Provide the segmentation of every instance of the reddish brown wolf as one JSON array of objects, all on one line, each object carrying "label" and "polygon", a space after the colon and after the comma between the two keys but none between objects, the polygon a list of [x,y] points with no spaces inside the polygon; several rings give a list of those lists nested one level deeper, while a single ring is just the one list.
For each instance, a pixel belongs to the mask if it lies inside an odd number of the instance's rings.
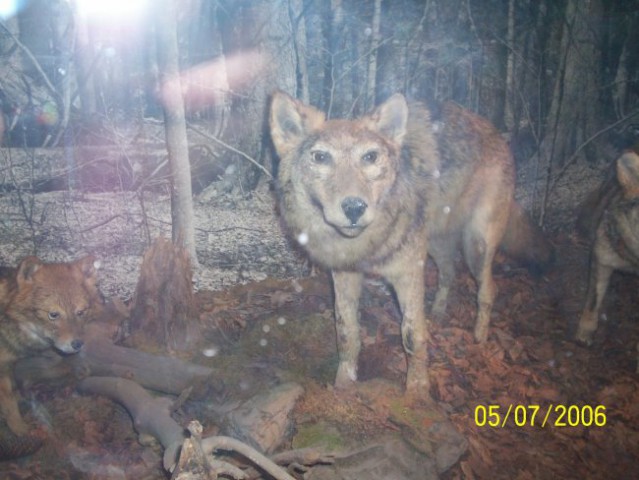
[{"label": "reddish brown wolf", "polygon": [[334,284],[337,339],[340,360],[336,380],[336,386],[345,386],[356,380],[359,350],[358,304],[364,273],[380,274],[394,287],[403,317],[401,330],[404,348],[408,356],[406,387],[409,395],[428,396],[427,352],[428,324],[424,312],[424,267],[428,252],[439,268],[439,285],[433,309],[436,314],[445,312],[449,290],[454,277],[454,256],[460,246],[468,266],[478,283],[478,311],[474,337],[482,343],[488,336],[490,313],[497,290],[490,270],[498,245],[530,264],[545,265],[551,260],[552,248],[513,199],[514,169],[511,153],[499,133],[489,122],[454,104],[444,105],[441,120],[433,122],[427,109],[420,105],[408,106],[403,96],[394,95],[367,116],[353,120],[326,120],[323,113],[278,91],[272,98],[270,117],[271,136],[279,158],[278,190],[281,213],[291,233],[317,263],[331,269]]},{"label": "reddish brown wolf", "polygon": [[0,413],[11,430],[18,435],[24,434],[28,429],[20,413],[12,387],[12,367],[15,360],[34,355],[52,347],[62,353],[67,354],[77,353],[84,344],[79,335],[83,323],[98,305],[103,301],[97,287],[96,262],[91,255],[71,263],[44,263],[34,256],[24,258],[17,269],[0,268]]},{"label": "reddish brown wolf", "polygon": [[580,320],[576,336],[577,340],[588,345],[592,343],[594,333],[597,329],[600,309],[607,290],[612,273],[617,270],[639,274],[639,155],[633,151],[627,151],[616,161],[616,178],[612,177],[604,182],[601,188],[587,199],[578,221],[583,233],[587,233],[592,242],[592,246],[588,287],[585,304]]}]

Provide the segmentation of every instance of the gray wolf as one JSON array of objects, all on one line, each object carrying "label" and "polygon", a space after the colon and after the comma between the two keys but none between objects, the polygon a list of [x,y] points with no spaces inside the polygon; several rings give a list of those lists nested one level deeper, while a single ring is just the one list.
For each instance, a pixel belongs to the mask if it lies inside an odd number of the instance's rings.
[{"label": "gray wolf", "polygon": [[483,343],[488,338],[490,313],[497,290],[491,272],[493,258],[499,246],[530,265],[548,265],[552,256],[552,248],[514,200],[514,166],[510,150],[496,129],[486,120],[452,103],[443,105],[441,119],[433,121],[427,108],[420,104],[408,105],[403,95],[394,95],[368,115],[353,120],[337,119],[326,120],[323,112],[277,91],[272,98],[269,121],[272,140],[280,160],[277,187],[281,215],[290,233],[303,247],[313,261],[331,270],[335,296],[335,313],[339,359],[335,386],[344,387],[357,380],[357,361],[360,350],[358,306],[364,273],[380,275],[394,287],[402,314],[402,341],[408,360],[406,391],[411,396],[428,397],[429,383],[427,365],[428,322],[424,312],[424,270],[427,254],[431,255],[439,269],[439,285],[432,312],[438,316],[445,312],[449,290],[454,279],[454,256],[460,246],[470,271],[478,283],[478,309],[475,333],[476,340]]},{"label": "gray wolf", "polygon": [[589,279],[584,308],[581,315],[576,336],[579,342],[590,345],[598,325],[599,312],[608,287],[611,275],[616,270],[639,274],[639,155],[634,151],[626,151],[616,162],[616,176],[606,180],[598,190],[587,199],[578,220],[578,224],[591,240],[591,251]]},{"label": "gray wolf", "polygon": [[45,263],[32,255],[23,259],[17,268],[0,267],[0,413],[10,429],[17,435],[24,435],[29,430],[20,413],[12,385],[12,369],[14,362],[18,359],[35,355],[52,348],[64,354],[75,354],[84,346],[80,336],[83,324],[103,302],[97,286],[96,263],[94,257],[88,256],[70,263]]}]

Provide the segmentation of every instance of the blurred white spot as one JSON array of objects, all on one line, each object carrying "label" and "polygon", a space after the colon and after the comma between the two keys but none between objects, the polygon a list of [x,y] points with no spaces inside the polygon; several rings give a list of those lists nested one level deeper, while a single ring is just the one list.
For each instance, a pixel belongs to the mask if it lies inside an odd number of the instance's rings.
[{"label": "blurred white spot", "polygon": [[266,333],[270,332],[271,327],[268,325],[263,325],[262,329],[264,333]]},{"label": "blurred white spot", "polygon": [[552,368],[555,368],[556,365],[556,361],[553,359],[552,359],[548,361],[548,365]]},{"label": "blurred white spot", "polygon": [[449,214],[451,210],[450,206],[445,206],[443,209],[444,214]]},{"label": "blurred white spot", "polygon": [[278,325],[285,325],[286,323],[286,319],[283,317],[279,317],[277,320]]},{"label": "blurred white spot", "polygon": [[262,338],[261,340],[260,338],[259,345],[263,347],[267,346],[268,342],[266,339]]},{"label": "blurred white spot", "polygon": [[293,279],[291,283],[295,292],[297,293],[301,293],[303,290],[303,288],[296,279]]},{"label": "blurred white spot", "polygon": [[432,174],[435,179],[438,179],[441,175],[440,171],[438,170],[440,169],[435,169]]},{"label": "blurred white spot", "polygon": [[424,267],[425,262],[423,261],[425,260],[419,260],[418,262],[418,266],[420,267]]},{"label": "blurred white spot", "polygon": [[215,357],[219,352],[219,351],[218,347],[214,346],[207,348],[202,351],[203,355],[207,357]]},{"label": "blurred white spot", "polygon": [[300,245],[306,245],[308,242],[309,238],[307,233],[306,232],[302,232],[298,235],[297,240]]},{"label": "blurred white spot", "polygon": [[372,34],[372,29],[370,27],[366,27],[364,30],[364,35],[368,37],[369,36]]},{"label": "blurred white spot", "polygon": [[235,164],[231,164],[227,166],[225,170],[225,175],[231,175],[235,173],[236,171],[236,166]]},{"label": "blurred white spot", "polygon": [[116,52],[115,48],[111,47],[106,47],[103,52],[105,57],[108,58],[112,58],[116,56]]}]

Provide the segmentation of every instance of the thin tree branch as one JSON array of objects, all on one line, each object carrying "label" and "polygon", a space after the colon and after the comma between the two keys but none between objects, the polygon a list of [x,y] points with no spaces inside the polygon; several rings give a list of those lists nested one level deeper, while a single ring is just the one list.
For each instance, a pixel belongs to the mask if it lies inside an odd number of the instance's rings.
[{"label": "thin tree branch", "polygon": [[256,160],[252,157],[245,153],[235,148],[212,135],[196,127],[189,123],[187,127],[205,138],[213,141],[217,143],[227,149],[243,157],[249,161],[255,166],[268,176],[269,178],[273,178],[272,174],[262,165]]},{"label": "thin tree branch", "polygon": [[576,160],[582,150],[600,136],[605,133],[630,119],[631,118],[639,114],[639,109],[637,109],[610,125],[600,130],[591,136],[579,146],[566,162],[562,168],[552,180],[548,191],[552,191],[555,187],[558,181],[566,171]]}]

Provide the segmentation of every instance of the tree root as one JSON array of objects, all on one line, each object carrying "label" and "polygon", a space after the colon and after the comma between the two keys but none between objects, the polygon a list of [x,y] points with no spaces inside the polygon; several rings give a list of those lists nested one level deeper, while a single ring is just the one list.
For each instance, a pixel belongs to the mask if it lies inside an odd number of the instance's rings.
[{"label": "tree root", "polygon": [[[190,475],[189,471],[207,472],[205,477],[215,479],[219,473],[224,473],[238,479],[245,479],[245,475],[239,468],[225,462],[214,459],[211,454],[217,451],[229,451],[236,452],[277,480],[295,480],[292,476],[274,462],[251,447],[233,438],[221,436],[208,437],[200,440],[201,427],[197,422],[193,422],[189,429],[191,433],[190,438],[186,437],[184,429],[170,416],[170,402],[164,398],[151,396],[146,390],[133,381],[121,378],[105,377],[88,377],[79,383],[78,390],[83,393],[90,393],[103,395],[124,406],[132,418],[134,427],[139,434],[150,435],[157,439],[164,448],[163,465],[167,471],[173,472],[178,465],[178,453],[180,453],[179,465],[183,471],[178,472],[180,480],[197,477]],[[184,458],[185,453],[188,458]]]}]

